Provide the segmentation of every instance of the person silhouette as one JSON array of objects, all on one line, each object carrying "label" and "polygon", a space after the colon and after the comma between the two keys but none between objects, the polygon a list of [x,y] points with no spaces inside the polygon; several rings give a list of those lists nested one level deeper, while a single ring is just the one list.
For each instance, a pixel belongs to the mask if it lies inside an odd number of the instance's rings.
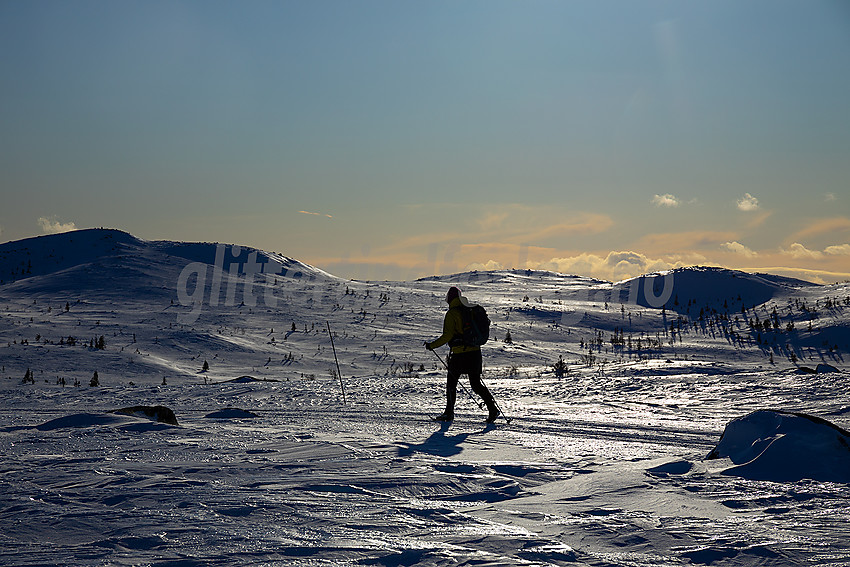
[{"label": "person silhouette", "polygon": [[446,422],[453,421],[457,387],[460,376],[464,374],[468,375],[472,390],[482,398],[488,410],[487,423],[493,423],[500,413],[492,395],[481,379],[482,371],[482,354],[479,346],[464,344],[463,337],[463,309],[469,309],[469,303],[457,287],[451,286],[448,291],[445,300],[449,307],[444,319],[442,336],[433,341],[424,343],[427,350],[434,350],[446,344],[451,348],[447,364],[446,405],[445,411],[433,419]]}]

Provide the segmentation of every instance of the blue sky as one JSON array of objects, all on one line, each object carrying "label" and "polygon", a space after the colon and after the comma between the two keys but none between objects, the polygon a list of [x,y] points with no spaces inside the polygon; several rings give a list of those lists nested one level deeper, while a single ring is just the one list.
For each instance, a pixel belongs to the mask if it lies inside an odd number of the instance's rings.
[{"label": "blue sky", "polygon": [[0,188],[0,242],[76,227],[110,226],[143,238],[234,242],[284,253],[346,277],[402,279],[473,268],[536,267],[614,279],[681,265],[704,264],[773,271],[820,281],[850,279],[850,8],[845,1],[499,1],[57,2],[0,0]]}]

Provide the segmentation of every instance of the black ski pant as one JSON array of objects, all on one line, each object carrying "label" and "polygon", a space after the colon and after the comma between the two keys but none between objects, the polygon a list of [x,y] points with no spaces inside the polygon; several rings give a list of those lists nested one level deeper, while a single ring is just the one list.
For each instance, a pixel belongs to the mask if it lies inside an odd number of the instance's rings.
[{"label": "black ski pant", "polygon": [[452,353],[449,358],[448,365],[446,393],[446,415],[453,415],[459,378],[463,374],[467,374],[473,391],[483,399],[488,409],[493,412],[495,408],[495,404],[493,396],[481,380],[482,370],[482,358],[480,350],[461,353]]}]

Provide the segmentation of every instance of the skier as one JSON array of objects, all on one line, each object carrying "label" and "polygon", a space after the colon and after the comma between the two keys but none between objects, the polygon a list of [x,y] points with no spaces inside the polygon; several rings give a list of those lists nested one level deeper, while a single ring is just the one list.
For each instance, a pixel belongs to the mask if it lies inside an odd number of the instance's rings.
[{"label": "skier", "polygon": [[438,421],[453,421],[457,384],[461,374],[467,374],[473,391],[483,399],[489,411],[486,423],[493,423],[500,413],[490,392],[481,380],[482,368],[482,357],[480,347],[463,344],[463,332],[462,309],[469,306],[467,299],[460,294],[460,290],[456,287],[452,287],[448,290],[445,300],[449,305],[449,309],[445,316],[443,326],[443,333],[439,338],[431,342],[425,342],[425,347],[429,350],[433,350],[448,343],[451,348],[447,366],[446,403],[446,410],[434,419]]}]

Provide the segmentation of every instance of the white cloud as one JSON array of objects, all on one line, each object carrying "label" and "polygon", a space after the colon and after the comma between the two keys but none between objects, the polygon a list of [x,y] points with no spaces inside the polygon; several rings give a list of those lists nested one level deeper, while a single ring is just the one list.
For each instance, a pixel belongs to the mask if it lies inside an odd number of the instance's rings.
[{"label": "white cloud", "polygon": [[474,263],[466,266],[466,270],[471,271],[477,270],[480,271],[484,271],[503,270],[504,266],[500,263],[494,260],[490,260],[485,263]]},{"label": "white cloud", "polygon": [[673,195],[668,193],[669,194],[660,195],[656,194],[652,199],[653,204],[658,207],[666,207],[671,208],[678,207],[680,203],[679,199]]},{"label": "white cloud", "polygon": [[837,200],[837,198],[835,194],[830,192],[831,193],[826,193],[824,196],[824,200],[827,202],[833,202]]},{"label": "white cloud", "polygon": [[721,243],[721,247],[729,251],[743,256],[749,258],[753,258],[758,256],[757,252],[736,241]]},{"label": "white cloud", "polygon": [[582,254],[578,256],[565,258],[553,258],[549,261],[540,263],[536,268],[564,273],[584,275],[610,281],[619,281],[647,273],[665,270],[679,266],[678,262],[674,264],[658,259],[652,259],[640,253],[629,251],[614,251],[603,257],[595,254]]},{"label": "white cloud", "polygon": [[49,218],[45,217],[41,217],[38,219],[38,223],[45,234],[56,234],[76,230],[75,222],[61,223],[55,215]]},{"label": "white cloud", "polygon": [[781,249],[781,253],[798,259],[803,258],[815,259],[820,258],[824,255],[822,252],[807,249],[805,246],[799,243],[793,243],[789,249]]},{"label": "white cloud", "polygon": [[826,254],[833,255],[850,255],[850,244],[844,244],[840,245],[836,245],[827,247],[824,251]]},{"label": "white cloud", "polygon": [[737,201],[737,208],[742,211],[746,212],[750,212],[755,211],[759,209],[758,199],[753,196],[749,193],[745,193],[743,197]]}]

